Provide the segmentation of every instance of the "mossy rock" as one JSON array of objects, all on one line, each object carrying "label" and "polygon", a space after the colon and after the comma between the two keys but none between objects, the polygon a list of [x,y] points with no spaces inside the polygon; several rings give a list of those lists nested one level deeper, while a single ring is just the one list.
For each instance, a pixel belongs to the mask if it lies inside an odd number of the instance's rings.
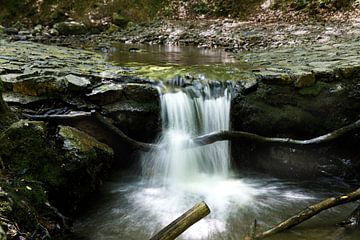
[{"label": "mossy rock", "polygon": [[71,206],[70,211],[75,211],[79,207],[79,203],[87,196],[91,193],[97,190],[103,178],[111,166],[114,154],[112,149],[105,144],[101,143],[91,136],[75,128],[67,126],[59,126],[57,137],[61,144],[65,160],[62,165],[64,181],[59,190],[62,192],[63,198],[58,204],[67,207]]},{"label": "mossy rock", "polygon": [[118,13],[114,13],[112,17],[112,23],[119,27],[120,28],[124,28],[128,25],[129,21],[129,20],[125,18],[125,17]]},{"label": "mossy rock", "polygon": [[88,30],[85,24],[78,22],[72,21],[70,22],[63,22],[57,23],[52,27],[55,29],[62,35],[79,35],[86,34]]}]

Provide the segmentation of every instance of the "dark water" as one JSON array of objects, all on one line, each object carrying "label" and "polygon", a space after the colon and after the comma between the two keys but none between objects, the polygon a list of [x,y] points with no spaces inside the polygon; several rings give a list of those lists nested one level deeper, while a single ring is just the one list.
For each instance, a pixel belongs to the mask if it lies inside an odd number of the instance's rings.
[{"label": "dark water", "polygon": [[[74,227],[76,237],[83,240],[148,239],[152,235],[198,202],[203,200],[210,206],[211,214],[187,230],[179,239],[193,240],[198,239],[240,239],[247,231],[255,218],[259,225],[259,231],[264,230],[289,217],[309,205],[317,202],[327,197],[337,195],[342,192],[351,191],[356,188],[332,179],[322,179],[315,181],[305,181],[299,182],[288,180],[282,180],[254,173],[247,173],[227,179],[216,179],[205,176],[198,181],[188,185],[180,186],[176,189],[164,187],[160,184],[156,187],[138,176],[116,176],[106,184],[101,197],[93,206],[92,210],[78,221]],[[304,223],[271,239],[287,240],[304,239],[322,240],[326,239],[333,240],[337,239],[352,240],[360,239],[360,231],[347,231],[335,225],[343,220],[356,208],[357,204],[352,203],[327,210]]]}]

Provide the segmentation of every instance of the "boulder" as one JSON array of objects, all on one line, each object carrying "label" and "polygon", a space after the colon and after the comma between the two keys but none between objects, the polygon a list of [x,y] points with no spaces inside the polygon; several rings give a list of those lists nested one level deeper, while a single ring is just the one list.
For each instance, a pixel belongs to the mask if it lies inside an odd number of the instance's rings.
[{"label": "boulder", "polygon": [[94,138],[74,128],[61,126],[55,138],[48,130],[44,122],[22,120],[13,124],[0,135],[0,156],[6,169],[15,173],[30,182],[40,182],[42,187],[47,191],[47,195],[52,203],[65,213],[72,213],[78,209],[81,203],[88,195],[96,190],[110,165],[111,165],[113,154],[112,149],[94,139]]},{"label": "boulder", "polygon": [[68,21],[70,22],[63,22],[57,23],[52,27],[56,30],[57,30],[60,35],[79,35],[86,34],[87,32],[87,27],[83,23],[72,21]]},{"label": "boulder", "polygon": [[67,207],[72,207],[71,211],[76,211],[84,197],[97,190],[104,176],[110,168],[113,160],[113,150],[105,144],[101,143],[91,136],[81,131],[69,126],[59,126],[57,134],[57,138],[61,143],[64,160],[61,166],[63,173],[64,180],[65,185],[61,186],[63,198],[61,199],[57,199],[57,205],[63,205]]}]

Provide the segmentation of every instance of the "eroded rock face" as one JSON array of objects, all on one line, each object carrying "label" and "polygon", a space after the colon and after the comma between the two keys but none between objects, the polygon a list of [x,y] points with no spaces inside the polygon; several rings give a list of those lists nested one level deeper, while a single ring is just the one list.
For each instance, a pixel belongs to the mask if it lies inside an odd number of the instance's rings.
[{"label": "eroded rock face", "polygon": [[[240,94],[232,102],[232,127],[236,130],[254,132],[264,136],[281,137],[289,137],[297,139],[307,139],[322,135],[347,125],[359,119],[360,105],[360,62],[355,57],[359,44],[352,42],[336,44],[331,48],[323,46],[314,46],[310,49],[294,49],[276,50],[268,52],[245,53],[239,57],[244,60],[251,60],[256,70],[255,73],[258,84],[256,91]],[[291,149],[282,149],[272,146],[253,145],[252,147],[233,145],[234,156],[247,165],[253,165],[267,172],[289,177],[297,176],[306,177],[327,174],[337,176],[348,174],[349,178],[360,177],[350,169],[358,164],[359,158],[348,153],[355,152],[360,142],[357,136],[351,139],[343,138],[330,147],[320,147],[314,151],[312,147],[305,151],[295,151],[290,154]],[[339,144],[347,142],[341,146],[347,151],[340,151]],[[247,151],[250,156],[245,156],[241,151]],[[276,68],[269,67],[276,64]],[[342,169],[340,172],[335,169]]]}]

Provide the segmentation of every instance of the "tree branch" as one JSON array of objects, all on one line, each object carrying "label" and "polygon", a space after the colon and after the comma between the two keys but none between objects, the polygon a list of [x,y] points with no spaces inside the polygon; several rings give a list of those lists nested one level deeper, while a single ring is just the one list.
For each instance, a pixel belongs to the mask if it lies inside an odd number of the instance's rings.
[{"label": "tree branch", "polygon": [[128,143],[133,147],[138,150],[145,151],[151,151],[149,150],[154,149],[159,146],[155,144],[141,142],[133,139],[129,137],[123,132],[118,128],[112,124],[109,120],[100,114],[98,113],[96,113],[94,114],[97,120],[110,130],[117,134],[120,138]]},{"label": "tree branch", "polygon": [[341,136],[354,130],[360,128],[360,120],[353,123],[321,136],[305,140],[300,140],[288,138],[280,138],[274,137],[276,138],[267,137],[259,135],[253,133],[238,131],[225,131],[215,132],[196,137],[192,139],[193,143],[199,146],[210,144],[219,141],[229,140],[244,139],[251,140],[260,143],[276,143],[286,145],[294,145],[292,146],[301,145],[305,145],[320,144],[329,142],[338,138]]},{"label": "tree branch", "polygon": [[151,236],[150,240],[173,240],[177,238],[177,237],[191,226],[206,216],[210,213],[210,209],[209,208],[205,202],[200,202],[186,212],[168,225],[152,237]]},{"label": "tree branch", "polygon": [[343,195],[336,197],[332,197],[324,200],[316,204],[310,206],[291,217],[280,223],[276,226],[266,231],[256,235],[254,239],[260,239],[268,237],[293,227],[307,220],[316,215],[324,210],[343,204],[356,201],[360,199],[360,187],[356,191]]}]

